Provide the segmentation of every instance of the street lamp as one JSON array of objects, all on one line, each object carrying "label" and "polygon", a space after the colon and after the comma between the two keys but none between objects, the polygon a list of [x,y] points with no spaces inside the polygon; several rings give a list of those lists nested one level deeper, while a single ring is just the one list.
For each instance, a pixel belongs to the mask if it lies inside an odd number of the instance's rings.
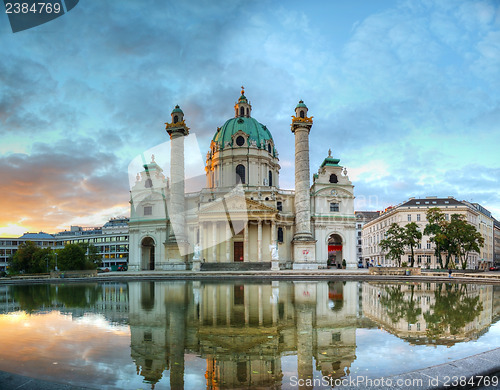
[{"label": "street lamp", "polygon": [[55,267],[55,271],[58,271],[57,260],[58,253],[56,251],[55,253],[56,263]]}]

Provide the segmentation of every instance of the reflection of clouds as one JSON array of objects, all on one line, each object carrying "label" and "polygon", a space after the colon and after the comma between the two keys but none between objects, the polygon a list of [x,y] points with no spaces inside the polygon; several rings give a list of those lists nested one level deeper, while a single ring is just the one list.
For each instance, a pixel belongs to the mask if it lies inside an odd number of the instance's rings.
[{"label": "reflection of clouds", "polygon": [[500,322],[497,322],[484,334],[477,341],[465,343],[458,343],[450,347],[442,345],[426,346],[419,346],[413,345],[387,332],[376,329],[357,329],[356,334],[356,359],[351,367],[352,373],[362,372],[366,366],[370,369],[364,374],[373,377],[378,377],[399,374],[460,359],[490,350],[500,344]]},{"label": "reflection of clouds", "polygon": [[[109,385],[119,381],[125,375],[138,385],[142,382],[135,379],[135,367],[130,360],[130,334],[128,327],[118,326],[117,332],[114,325],[103,323],[102,316],[95,316],[89,313],[82,318],[73,320],[71,315],[64,315],[54,311],[46,314],[30,315],[24,315],[17,313],[13,316],[7,315],[0,316],[0,326],[2,338],[2,348],[0,352],[0,369],[6,371],[48,380],[56,380],[69,383],[84,385]],[[47,331],[52,328],[57,328],[59,333],[53,334]],[[22,317],[23,324],[29,325],[20,327],[19,322]],[[18,342],[23,339],[23,343]]]}]

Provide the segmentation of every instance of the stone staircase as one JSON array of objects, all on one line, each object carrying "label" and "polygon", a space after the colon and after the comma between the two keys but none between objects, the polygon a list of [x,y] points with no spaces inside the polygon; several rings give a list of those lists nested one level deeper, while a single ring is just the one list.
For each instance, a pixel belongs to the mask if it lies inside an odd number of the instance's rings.
[{"label": "stone staircase", "polygon": [[271,262],[230,262],[228,263],[205,263],[201,264],[201,271],[256,271],[271,270]]}]

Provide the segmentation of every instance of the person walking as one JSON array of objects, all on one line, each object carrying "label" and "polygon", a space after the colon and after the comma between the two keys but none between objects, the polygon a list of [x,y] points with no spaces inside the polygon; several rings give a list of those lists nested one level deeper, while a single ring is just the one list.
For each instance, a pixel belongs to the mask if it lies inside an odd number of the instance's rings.
[{"label": "person walking", "polygon": [[449,278],[452,278],[452,270],[450,267],[448,270]]}]

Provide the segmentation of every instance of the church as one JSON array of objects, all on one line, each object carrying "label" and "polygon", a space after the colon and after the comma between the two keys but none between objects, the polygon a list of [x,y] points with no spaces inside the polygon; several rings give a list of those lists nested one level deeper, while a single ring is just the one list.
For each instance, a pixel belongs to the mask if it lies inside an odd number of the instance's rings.
[{"label": "church", "polygon": [[309,134],[313,125],[313,117],[308,115],[308,107],[300,100],[292,117],[290,134],[295,140],[295,190],[281,189],[279,183],[280,167],[278,150],[270,129],[252,117],[252,107],[243,90],[234,107],[234,116],[217,128],[208,148],[202,188],[190,192],[190,184],[185,175],[185,168],[192,158],[186,151],[186,144],[191,134],[184,114],[179,105],[175,107],[166,128],[170,141],[169,172],[163,171],[161,156],[152,156],[151,162],[144,165],[131,186],[130,247],[129,269],[134,271],[147,270],[229,270],[286,269],[357,268],[353,185],[347,175],[347,171],[329,151],[310,183]]}]

